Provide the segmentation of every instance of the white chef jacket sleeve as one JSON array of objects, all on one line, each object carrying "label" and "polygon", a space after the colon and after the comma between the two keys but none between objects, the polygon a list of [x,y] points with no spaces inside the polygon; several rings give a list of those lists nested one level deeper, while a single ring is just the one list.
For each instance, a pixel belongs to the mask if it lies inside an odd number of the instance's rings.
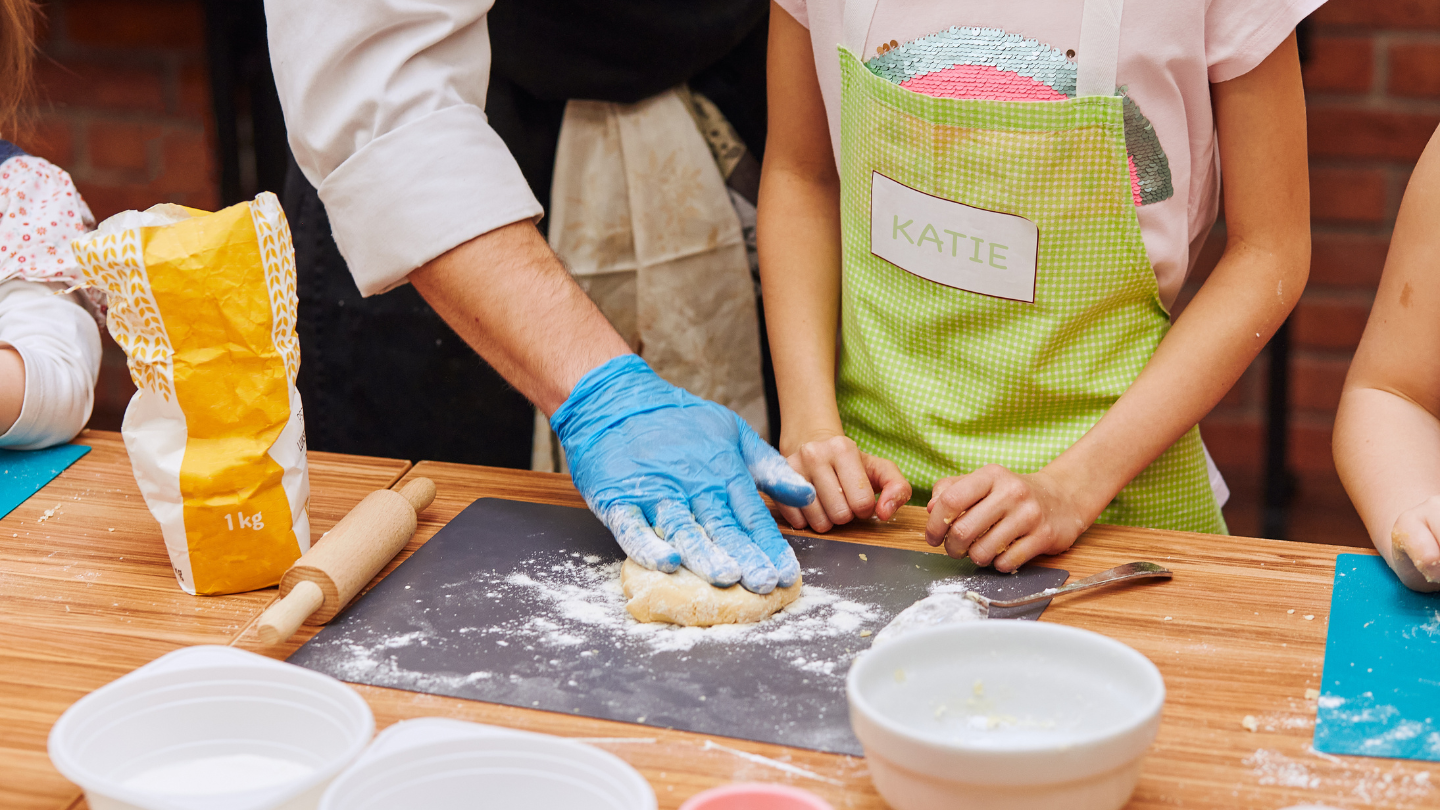
[{"label": "white chef jacket sleeve", "polygon": [[92,317],[69,295],[54,294],[65,286],[14,279],[0,283],[0,345],[16,348],[25,363],[25,390],[21,412],[16,422],[0,438],[0,447],[19,450],[43,448],[70,440],[82,429],[90,417],[101,354],[99,331]]},{"label": "white chef jacket sleeve", "polygon": [[363,296],[398,287],[415,268],[474,237],[510,223],[539,216],[543,212],[510,153],[483,114],[491,64],[486,15],[494,0],[266,0],[268,36],[274,73],[294,156],[326,207],[335,239]]}]

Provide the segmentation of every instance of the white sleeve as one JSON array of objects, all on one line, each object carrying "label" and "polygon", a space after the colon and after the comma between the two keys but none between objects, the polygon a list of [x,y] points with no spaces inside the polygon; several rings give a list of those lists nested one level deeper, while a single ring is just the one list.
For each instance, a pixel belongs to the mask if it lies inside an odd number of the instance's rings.
[{"label": "white sleeve", "polygon": [[539,216],[542,210],[511,155],[484,115],[491,55],[485,16],[494,0],[266,0],[267,27],[273,69],[294,156],[326,207],[337,245],[364,296],[397,287],[411,271],[463,242],[501,226]]},{"label": "white sleeve", "polygon": [[25,363],[25,393],[19,418],[0,438],[0,447],[12,449],[37,449],[68,441],[82,429],[90,417],[101,352],[99,330],[90,315],[68,295],[53,294],[64,286],[17,280],[0,282],[0,344],[16,348]]}]

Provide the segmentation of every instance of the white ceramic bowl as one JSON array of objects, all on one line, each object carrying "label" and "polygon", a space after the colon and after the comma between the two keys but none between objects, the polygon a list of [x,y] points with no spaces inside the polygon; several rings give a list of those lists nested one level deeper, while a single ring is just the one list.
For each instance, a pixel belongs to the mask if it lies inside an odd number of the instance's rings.
[{"label": "white ceramic bowl", "polygon": [[328,783],[359,755],[374,733],[374,718],[368,706],[356,691],[331,677],[229,647],[199,646],[173,652],[91,693],[71,706],[52,727],[48,744],[50,756],[60,773],[83,788],[91,810],[313,810]]},{"label": "white ceramic bowl", "polygon": [[866,652],[853,664],[846,680],[852,726],[863,747],[876,788],[895,810],[1054,810],[1116,810],[1126,803],[1139,777],[1142,760],[1158,729],[1165,691],[1159,671],[1147,658],[1124,644],[1092,632],[1049,623],[1004,620],[958,624],[917,631]]},{"label": "white ceramic bowl", "polygon": [[328,788],[320,803],[320,810],[472,810],[480,806],[490,810],[656,810],[656,798],[648,782],[628,763],[598,748],[558,737],[439,718],[423,718],[399,722],[381,733],[370,748]]}]

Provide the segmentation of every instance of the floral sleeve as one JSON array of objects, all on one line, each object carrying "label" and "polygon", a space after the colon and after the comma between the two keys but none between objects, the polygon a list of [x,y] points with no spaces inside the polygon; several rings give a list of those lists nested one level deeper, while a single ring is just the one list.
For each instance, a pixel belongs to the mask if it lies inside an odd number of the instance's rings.
[{"label": "floral sleeve", "polygon": [[71,249],[71,241],[94,227],[94,220],[67,173],[44,159],[20,154],[0,164],[0,230],[0,281],[17,278],[29,281],[75,283],[79,277],[78,268]]}]

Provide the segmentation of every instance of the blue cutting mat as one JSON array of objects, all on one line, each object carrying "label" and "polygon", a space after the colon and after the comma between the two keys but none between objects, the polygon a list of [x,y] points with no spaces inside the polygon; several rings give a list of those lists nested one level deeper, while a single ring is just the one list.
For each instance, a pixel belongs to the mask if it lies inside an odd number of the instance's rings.
[{"label": "blue cutting mat", "polygon": [[18,451],[0,450],[0,518],[4,517],[37,492],[91,449],[90,446],[67,444],[34,451]]},{"label": "blue cutting mat", "polygon": [[1337,557],[1322,683],[1314,742],[1315,749],[1326,753],[1440,761],[1440,594],[1420,594],[1403,586],[1379,556],[1344,554]]}]

